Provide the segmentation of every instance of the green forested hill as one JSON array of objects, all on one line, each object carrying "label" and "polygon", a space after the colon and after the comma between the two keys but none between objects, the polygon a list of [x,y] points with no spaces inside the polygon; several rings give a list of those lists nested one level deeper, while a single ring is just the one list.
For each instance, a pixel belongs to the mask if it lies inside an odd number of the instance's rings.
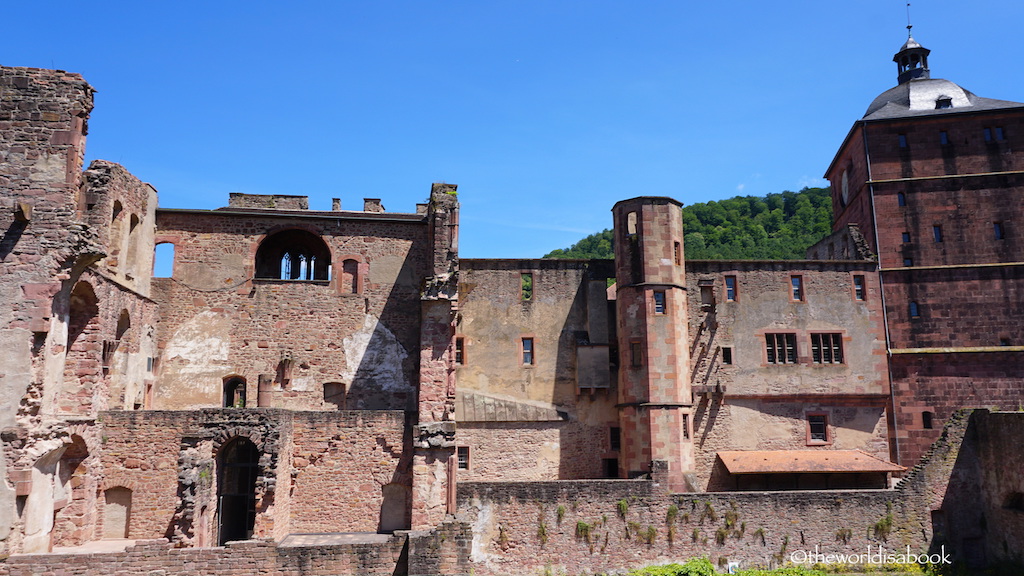
[{"label": "green forested hill", "polygon": [[[690,259],[801,259],[805,257],[805,250],[831,231],[831,202],[829,188],[805,188],[799,192],[787,191],[762,197],[747,196],[690,205],[683,207],[685,256]],[[613,235],[611,230],[605,230],[585,238],[568,248],[555,250],[544,256],[550,258],[613,258]]]}]

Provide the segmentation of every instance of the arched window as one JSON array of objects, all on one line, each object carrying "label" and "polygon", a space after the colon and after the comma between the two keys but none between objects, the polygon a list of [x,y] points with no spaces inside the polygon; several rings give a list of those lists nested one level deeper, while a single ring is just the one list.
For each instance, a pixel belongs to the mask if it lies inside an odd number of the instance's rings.
[{"label": "arched window", "polygon": [[227,408],[244,408],[246,405],[246,382],[244,378],[235,376],[226,378],[223,385],[223,406]]},{"label": "arched window", "polygon": [[130,315],[127,309],[124,309],[120,314],[116,328],[115,339],[119,341],[122,339],[130,327],[131,323],[130,319]]},{"label": "arched window", "polygon": [[341,287],[342,293],[351,294],[355,294],[359,292],[359,283],[358,272],[359,262],[353,259],[348,259],[343,261]]},{"label": "arched window", "polygon": [[168,242],[162,242],[155,245],[154,253],[154,262],[153,277],[160,278],[167,278],[172,277],[174,268],[175,252],[175,244]]},{"label": "arched window", "polygon": [[256,278],[290,280],[329,280],[330,250],[321,238],[307,231],[293,229],[270,235],[261,243],[256,255]]}]

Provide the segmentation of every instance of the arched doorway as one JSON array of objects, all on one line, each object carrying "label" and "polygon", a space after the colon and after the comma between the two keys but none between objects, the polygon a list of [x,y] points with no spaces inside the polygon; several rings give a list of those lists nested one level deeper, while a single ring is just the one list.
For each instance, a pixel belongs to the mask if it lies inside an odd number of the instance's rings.
[{"label": "arched doorway", "polygon": [[259,470],[259,451],[255,444],[246,438],[239,437],[229,442],[221,449],[218,460],[218,544],[223,545],[230,541],[249,539],[253,533],[255,521],[255,485]]}]

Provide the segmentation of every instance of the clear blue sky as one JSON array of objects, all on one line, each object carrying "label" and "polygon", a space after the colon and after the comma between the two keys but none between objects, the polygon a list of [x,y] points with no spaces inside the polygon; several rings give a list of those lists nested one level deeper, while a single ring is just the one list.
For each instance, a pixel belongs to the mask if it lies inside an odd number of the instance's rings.
[{"label": "clear blue sky", "polygon": [[[462,207],[461,254],[466,257],[537,257],[609,226],[612,203],[636,195],[667,195],[688,203],[823,185],[822,175],[849,128],[876,95],[895,84],[896,68],[890,57],[906,39],[906,9],[903,0],[792,0],[727,2],[546,0],[268,2],[264,1],[74,2],[36,0],[6,2],[0,54],[4,65],[56,68],[81,73],[97,90],[86,155],[118,162],[159,190],[161,207],[215,208],[226,204],[228,192],[301,194],[310,196],[311,208],[329,210],[331,197],[342,197],[343,208],[361,209],[363,197],[381,197],[387,210],[409,212],[427,197],[431,181],[458,183]],[[930,49],[931,75],[949,79],[984,97],[1024,101],[1024,44],[1020,40],[1024,6],[1020,0],[920,0],[913,3],[914,37]]]}]

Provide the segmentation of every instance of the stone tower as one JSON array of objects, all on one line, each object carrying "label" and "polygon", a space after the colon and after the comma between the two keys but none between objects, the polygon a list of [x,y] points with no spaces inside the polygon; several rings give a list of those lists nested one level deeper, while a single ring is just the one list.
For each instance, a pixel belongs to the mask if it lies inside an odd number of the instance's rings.
[{"label": "stone tower", "polygon": [[693,468],[693,451],[689,431],[690,398],[686,284],[683,253],[682,205],[674,199],[662,197],[640,197],[618,202],[613,208],[617,289],[617,308],[619,363],[618,409],[622,436],[621,470],[630,477],[649,472],[661,473],[671,489],[684,490],[684,473]]}]

